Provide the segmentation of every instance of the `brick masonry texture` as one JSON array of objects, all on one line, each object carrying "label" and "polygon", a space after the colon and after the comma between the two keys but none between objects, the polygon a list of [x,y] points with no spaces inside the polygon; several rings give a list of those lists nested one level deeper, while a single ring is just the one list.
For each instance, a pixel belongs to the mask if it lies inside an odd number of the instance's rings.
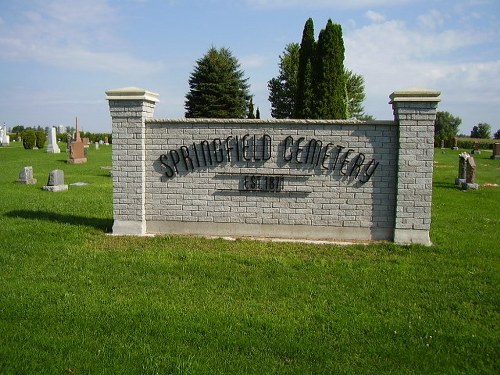
[{"label": "brick masonry texture", "polygon": [[[331,238],[373,240],[382,239],[405,243],[430,243],[429,234],[431,220],[434,124],[439,93],[428,91],[408,91],[392,93],[391,99],[394,115],[394,121],[320,120],[270,120],[152,119],[156,98],[143,91],[144,97],[127,98],[118,93],[118,100],[108,98],[113,125],[113,149],[114,219],[118,234],[127,234],[129,222],[133,224],[131,234],[145,234],[149,226],[153,232],[182,233],[207,234],[231,234],[233,230],[250,235],[258,233],[268,236],[287,233],[293,238]],[[114,96],[120,90],[112,90]]]},{"label": "brick masonry texture", "polygon": [[[378,124],[332,123],[289,124],[281,122],[259,123],[242,121],[201,123],[148,120],[146,124],[146,187],[146,221],[167,221],[172,220],[226,223],[271,224],[349,227],[378,227],[389,228],[394,225],[397,130],[396,125],[389,123]],[[188,171],[182,171],[170,178],[166,176],[160,160],[161,155],[169,155],[171,150],[178,150],[183,146],[191,147],[189,151],[193,156],[193,144],[198,145],[205,140],[220,139],[224,142],[229,137],[241,140],[247,134],[261,140],[265,134],[270,138],[270,158],[266,161],[226,161]],[[282,176],[283,186],[280,192],[254,191],[245,191],[242,186],[245,176]],[[340,154],[334,169],[325,169],[322,163],[306,163],[307,146],[312,139],[319,141],[323,147],[330,143],[330,166]],[[353,174],[345,176],[360,153],[364,156],[365,167],[373,158],[378,165],[370,179],[364,183]],[[283,162],[284,141],[288,136],[296,140],[304,136],[301,164],[294,159],[288,162]],[[339,155],[337,145],[343,147]],[[291,146],[287,151],[288,157],[292,150]],[[325,156],[318,152],[321,160]],[[180,161],[179,168],[184,166]]]}]

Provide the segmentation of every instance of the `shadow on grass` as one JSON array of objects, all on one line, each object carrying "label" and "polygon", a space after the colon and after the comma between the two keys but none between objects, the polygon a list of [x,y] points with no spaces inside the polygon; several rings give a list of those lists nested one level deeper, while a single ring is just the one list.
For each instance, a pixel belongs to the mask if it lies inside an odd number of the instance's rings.
[{"label": "shadow on grass", "polygon": [[52,212],[44,211],[15,210],[6,213],[5,216],[12,218],[19,218],[35,220],[45,220],[60,223],[75,225],[81,225],[91,227],[106,232],[110,232],[114,221],[111,219],[96,218],[64,214],[60,214]]}]

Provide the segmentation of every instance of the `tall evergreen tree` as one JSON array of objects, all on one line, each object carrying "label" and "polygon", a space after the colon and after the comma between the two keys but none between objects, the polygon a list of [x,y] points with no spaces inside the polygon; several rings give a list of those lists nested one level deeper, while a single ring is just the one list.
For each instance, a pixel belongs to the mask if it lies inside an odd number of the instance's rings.
[{"label": "tall evergreen tree", "polygon": [[[300,45],[297,43],[289,43],[280,57],[279,69],[279,73],[277,77],[273,78],[268,82],[269,96],[268,98],[271,104],[271,114],[273,118],[295,118],[295,99],[297,95],[298,60]],[[348,117],[353,117],[366,120],[373,120],[373,117],[364,113],[363,101],[365,100],[365,96],[364,77],[345,68],[347,99],[347,109]]]},{"label": "tall evergreen tree", "polygon": [[251,96],[248,108],[248,113],[247,118],[250,119],[255,119],[255,115],[254,108],[253,99]]},{"label": "tall evergreen tree", "polygon": [[346,80],[343,63],[345,50],[342,35],[342,31],[341,26],[328,20],[326,27],[320,32],[317,45],[315,62],[314,67],[314,82],[316,105],[315,117],[325,119],[343,119],[347,118],[347,103]]},{"label": "tall evergreen tree", "polygon": [[300,46],[297,80],[297,93],[295,107],[295,118],[312,118],[315,112],[314,107],[313,72],[313,60],[315,53],[316,45],[314,33],[314,26],[313,21],[310,17],[306,22],[303,32],[302,39]]},{"label": "tall evergreen tree", "polygon": [[245,118],[250,100],[248,78],[244,78],[244,74],[240,67],[238,60],[232,55],[229,49],[224,48],[218,49],[211,47],[208,51],[201,59],[197,60],[197,64],[190,76],[189,83],[190,90],[186,95],[185,107],[186,111],[185,116],[189,118],[198,118],[202,117],[215,118]]}]

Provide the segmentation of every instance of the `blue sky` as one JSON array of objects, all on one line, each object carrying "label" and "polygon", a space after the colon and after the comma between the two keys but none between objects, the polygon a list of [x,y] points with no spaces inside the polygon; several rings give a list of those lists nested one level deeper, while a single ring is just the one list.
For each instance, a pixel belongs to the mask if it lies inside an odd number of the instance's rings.
[{"label": "blue sky", "polygon": [[0,124],[33,126],[74,125],[76,115],[84,131],[111,132],[111,121],[105,96],[105,90],[131,86],[140,87],[161,94],[154,117],[180,118],[184,116],[184,97],[188,90],[188,80],[197,60],[212,46],[229,48],[240,63],[250,83],[255,105],[259,107],[263,118],[270,118],[267,82],[278,74],[279,57],[287,43],[300,41],[304,24],[309,16],[313,19],[317,36],[329,18],[342,25],[346,52],[345,66],[364,77],[366,94],[365,111],[381,120],[393,119],[388,97],[393,91],[416,87],[441,91],[439,110],[448,111],[462,119],[461,132],[468,134],[474,125],[484,121],[491,125],[493,132],[500,128],[500,0],[155,0],[0,0]]}]

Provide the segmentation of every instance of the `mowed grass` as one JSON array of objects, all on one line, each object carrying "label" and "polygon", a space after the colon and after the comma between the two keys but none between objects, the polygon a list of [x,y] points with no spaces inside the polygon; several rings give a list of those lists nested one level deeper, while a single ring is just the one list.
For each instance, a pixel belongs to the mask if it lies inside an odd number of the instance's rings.
[{"label": "mowed grass", "polygon": [[[112,225],[112,180],[104,166],[111,165],[111,147],[90,148],[87,165],[65,164],[66,154],[48,154],[41,150],[25,151],[19,144],[0,149],[0,374],[268,374],[277,373],[306,374],[495,374],[499,373],[500,187],[482,187],[477,191],[462,192],[454,186],[460,151],[436,149],[432,232],[433,247],[400,246],[389,243],[348,246],[278,243],[243,240],[231,241],[178,236],[138,237],[116,237],[107,235]],[[476,158],[478,183],[500,183],[500,161],[489,160],[490,153],[484,152]],[[42,190],[51,169],[64,169],[67,183],[88,182],[88,186],[71,186],[68,192],[50,193]],[[15,185],[20,169],[32,164],[38,185]]]}]

